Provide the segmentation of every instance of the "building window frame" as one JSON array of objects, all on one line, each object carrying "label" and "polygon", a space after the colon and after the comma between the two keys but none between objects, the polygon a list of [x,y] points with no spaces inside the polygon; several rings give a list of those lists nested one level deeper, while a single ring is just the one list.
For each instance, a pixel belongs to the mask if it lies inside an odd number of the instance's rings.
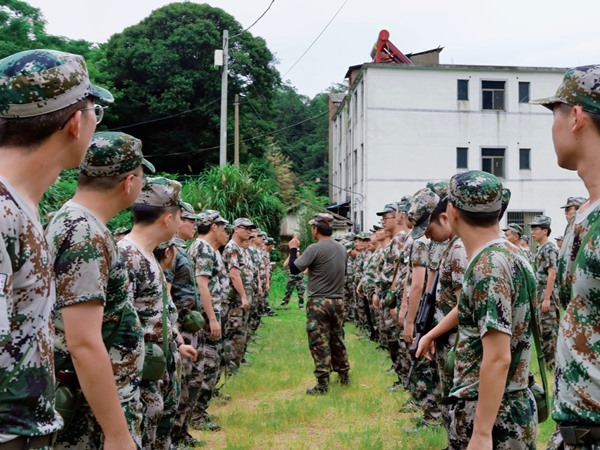
[{"label": "building window frame", "polygon": [[531,170],[531,149],[529,148],[520,148],[519,151],[519,169],[522,170]]},{"label": "building window frame", "polygon": [[481,147],[481,170],[492,174],[500,178],[506,178],[506,148],[492,147]]},{"label": "building window frame", "polygon": [[481,84],[482,110],[489,111],[506,111],[506,80],[481,80]]},{"label": "building window frame", "polygon": [[460,101],[468,101],[469,99],[469,80],[467,79],[458,79],[457,82],[457,100]]},{"label": "building window frame", "polygon": [[530,101],[530,82],[525,82],[519,81],[518,86],[519,103],[527,103],[527,105]]},{"label": "building window frame", "polygon": [[460,170],[463,169],[468,169],[468,147],[457,147],[456,150],[456,169]]}]

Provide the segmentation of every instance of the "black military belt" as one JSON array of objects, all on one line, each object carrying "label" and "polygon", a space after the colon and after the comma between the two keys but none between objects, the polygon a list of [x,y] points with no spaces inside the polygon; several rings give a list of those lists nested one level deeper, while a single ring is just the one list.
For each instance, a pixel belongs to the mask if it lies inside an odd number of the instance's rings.
[{"label": "black military belt", "polygon": [[313,296],[312,296],[308,298],[310,299],[308,300],[343,300],[343,298],[339,297],[336,298],[332,297]]},{"label": "black military belt", "polygon": [[559,425],[559,430],[565,444],[572,445],[590,444],[600,442],[600,427],[588,426],[590,427],[582,426],[577,426]]},{"label": "black military belt", "polygon": [[56,433],[40,436],[21,436],[4,443],[0,443],[0,450],[26,450],[39,448],[53,445],[56,439]]}]

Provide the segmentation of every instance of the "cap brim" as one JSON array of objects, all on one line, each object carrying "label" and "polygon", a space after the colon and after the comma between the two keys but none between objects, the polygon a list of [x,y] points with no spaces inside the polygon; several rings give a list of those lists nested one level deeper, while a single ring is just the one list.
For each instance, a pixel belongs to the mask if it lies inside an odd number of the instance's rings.
[{"label": "cap brim", "polygon": [[90,84],[90,94],[99,100],[105,103],[109,103],[109,104],[114,102],[114,98],[112,94],[106,89],[105,89],[93,84]]},{"label": "cap brim", "polygon": [[555,96],[551,96],[553,97],[544,98],[540,99],[532,100],[528,103],[536,105],[541,105],[551,110],[552,110],[557,103],[562,103],[562,100]]},{"label": "cap brim", "polygon": [[419,239],[425,235],[426,229],[421,226],[413,226],[411,233],[411,238],[412,236],[413,240]]},{"label": "cap brim", "polygon": [[150,162],[144,158],[141,163],[150,173],[155,173],[156,171],[154,165]]}]

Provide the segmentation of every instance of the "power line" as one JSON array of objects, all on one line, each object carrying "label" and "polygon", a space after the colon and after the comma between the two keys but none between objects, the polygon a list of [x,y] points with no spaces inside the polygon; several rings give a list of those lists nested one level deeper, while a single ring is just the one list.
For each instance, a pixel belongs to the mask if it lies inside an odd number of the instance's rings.
[{"label": "power line", "polygon": [[[274,131],[265,133],[264,134],[245,139],[240,141],[240,143],[243,143],[269,136],[273,135],[285,130],[296,126],[315,119],[319,118],[329,113],[329,111],[324,111],[323,113],[310,117],[304,120],[290,125]],[[221,146],[214,146],[212,147],[176,153],[171,153],[163,155],[149,155],[144,157],[150,159],[159,156],[179,156],[192,153],[200,153],[211,150],[219,149]],[[229,142],[228,146],[232,146],[234,144]]]},{"label": "power line", "polygon": [[300,60],[304,57],[317,41],[345,6],[348,1],[349,0],[345,0],[338,10],[324,28],[317,36],[309,46],[296,61],[287,71],[286,73],[282,75],[282,79],[297,65]]},{"label": "power line", "polygon": [[251,25],[241,32],[231,37],[230,39],[232,39],[239,36],[245,32],[246,32],[262,19],[264,16],[269,10],[273,4],[275,0],[272,0],[271,2],[265,11],[261,14],[256,21],[251,24]]}]

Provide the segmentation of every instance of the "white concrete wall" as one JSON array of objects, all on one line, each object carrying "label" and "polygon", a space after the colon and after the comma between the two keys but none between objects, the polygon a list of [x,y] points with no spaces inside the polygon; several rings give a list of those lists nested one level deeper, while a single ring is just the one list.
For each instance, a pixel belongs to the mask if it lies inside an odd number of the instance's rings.
[{"label": "white concrete wall", "polygon": [[[334,158],[342,162],[342,176],[334,170],[333,184],[351,192],[335,189],[335,201],[352,200],[353,211],[365,214],[363,228],[368,228],[379,219],[375,214],[386,203],[399,200],[401,196],[411,194],[433,179],[447,179],[456,172],[456,147],[468,147],[468,169],[481,169],[481,148],[505,148],[505,184],[513,192],[509,210],[542,211],[553,219],[553,236],[561,234],[566,224],[561,206],[568,196],[585,196],[585,189],[575,174],[557,167],[551,137],[552,114],[542,106],[518,103],[518,81],[530,82],[530,99],[551,96],[562,79],[563,69],[509,68],[489,68],[457,66],[435,66],[423,67],[368,65],[354,85],[350,101],[334,119],[334,124],[344,129],[345,143],[334,142]],[[505,111],[481,111],[481,80],[505,81]],[[519,148],[531,148],[531,171],[519,170]],[[469,101],[457,101],[457,79],[469,79]],[[353,153],[356,149],[359,168],[353,169]],[[350,162],[349,178],[345,166],[349,158]]]}]

